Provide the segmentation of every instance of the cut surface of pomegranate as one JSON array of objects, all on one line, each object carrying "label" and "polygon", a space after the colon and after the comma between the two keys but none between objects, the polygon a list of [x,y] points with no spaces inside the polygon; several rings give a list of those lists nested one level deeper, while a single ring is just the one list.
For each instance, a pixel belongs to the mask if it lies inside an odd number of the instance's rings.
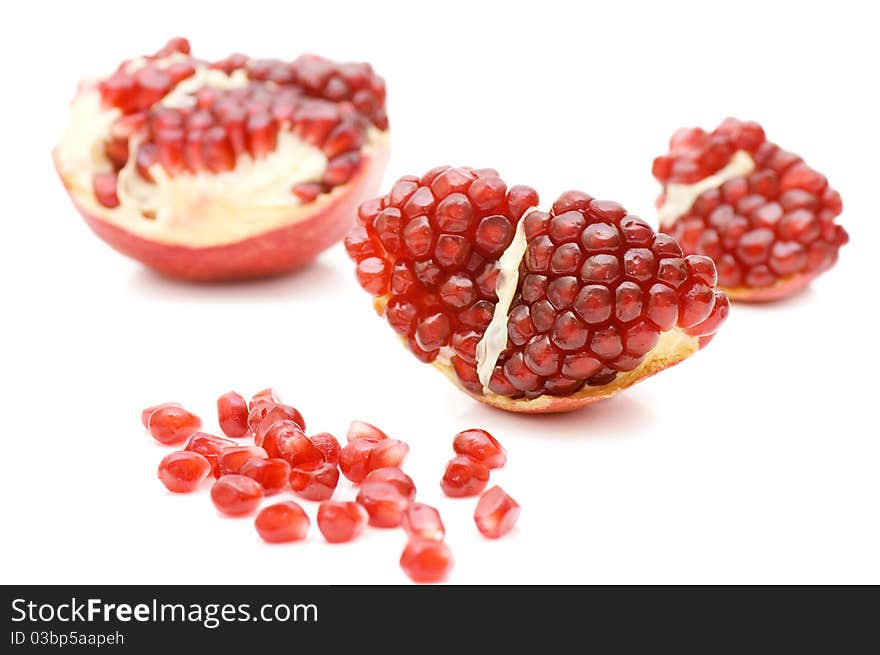
[{"label": "cut surface of pomegranate", "polygon": [[114,248],[166,274],[193,280],[241,279],[282,273],[302,266],[345,235],[358,203],[376,192],[387,159],[388,123],[385,111],[385,83],[368,64],[334,62],[315,55],[303,55],[292,61],[258,59],[237,55],[213,62],[193,56],[185,39],[174,39],[155,54],[124,61],[105,78],[83,81],[71,105],[68,126],[53,153],[56,168],[73,201],[92,229]]},{"label": "cut surface of pomegranate", "polygon": [[825,176],[813,169],[799,156],[782,149],[767,139],[762,127],[754,122],[727,118],[711,133],[699,128],[682,128],[671,137],[669,153],[654,159],[653,174],[664,188],[657,202],[661,230],[675,237],[686,254],[709,256],[717,266],[718,285],[735,301],[768,301],[788,297],[805,289],[813,279],[836,264],[839,250],[849,240],[846,231],[834,221],[842,210],[841,196],[829,185]]},{"label": "cut surface of pomegranate", "polygon": [[728,313],[729,300],[716,286],[714,263],[706,257],[684,255],[672,237],[656,233],[649,225],[614,202],[596,199],[581,191],[567,191],[546,211],[538,210],[538,194],[528,186],[507,186],[495,170],[442,166],[423,175],[401,177],[385,196],[362,203],[358,211],[358,223],[347,235],[345,245],[356,266],[357,280],[374,298],[374,307],[418,359],[432,364],[474,398],[502,409],[528,413],[568,411],[610,396],[694,354],[710,340]]}]

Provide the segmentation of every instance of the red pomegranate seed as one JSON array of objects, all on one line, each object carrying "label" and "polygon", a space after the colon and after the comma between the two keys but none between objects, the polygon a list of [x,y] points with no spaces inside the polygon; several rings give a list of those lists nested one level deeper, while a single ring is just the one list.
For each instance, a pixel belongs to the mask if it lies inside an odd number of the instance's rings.
[{"label": "red pomegranate seed", "polygon": [[186,493],[195,490],[200,482],[211,472],[211,464],[206,458],[194,452],[184,451],[177,451],[167,455],[161,460],[158,470],[158,477],[169,491],[180,493]]},{"label": "red pomegranate seed", "polygon": [[495,539],[507,534],[514,526],[520,514],[520,505],[515,501],[499,486],[494,486],[485,492],[478,502],[474,516],[477,527],[484,536]]},{"label": "red pomegranate seed", "polygon": [[433,507],[420,503],[414,503],[407,508],[403,515],[402,526],[410,539],[421,539],[435,541],[442,541],[445,536],[445,529],[438,511]]},{"label": "red pomegranate seed", "polygon": [[217,460],[219,455],[223,449],[238,445],[234,441],[202,432],[195,432],[190,436],[183,450],[198,453],[207,459],[211,465],[212,471],[215,477],[219,477]]},{"label": "red pomegranate seed", "polygon": [[506,462],[506,452],[494,437],[486,431],[481,429],[470,429],[458,433],[454,438],[453,447],[456,453],[468,456],[481,462],[489,468],[499,468],[504,466]]},{"label": "red pomegranate seed", "polygon": [[241,446],[237,445],[222,449],[219,454],[217,460],[217,473],[218,477],[230,474],[238,474],[242,466],[249,460],[253,458],[258,458],[267,459],[268,455],[264,449],[254,446]]},{"label": "red pomegranate seed", "polygon": [[270,543],[282,543],[296,541],[305,539],[310,525],[309,518],[301,506],[291,500],[267,506],[260,511],[255,520],[255,528],[263,540]]},{"label": "red pomegranate seed", "polygon": [[301,183],[294,186],[292,191],[302,202],[307,203],[314,201],[318,196],[325,192],[325,186],[320,183],[310,182],[308,183]]},{"label": "red pomegranate seed", "polygon": [[248,406],[249,410],[253,410],[256,406],[265,404],[272,405],[277,405],[282,403],[281,399],[277,391],[272,388],[266,388],[253,395]]},{"label": "red pomegranate seed", "polygon": [[117,194],[117,174],[113,172],[96,173],[93,178],[93,191],[98,202],[105,207],[112,208],[118,207],[120,203]]},{"label": "red pomegranate seed", "polygon": [[266,495],[274,494],[283,490],[289,486],[290,466],[285,460],[278,458],[268,458],[257,457],[246,460],[237,473],[255,479],[262,487]]},{"label": "red pomegranate seed", "polygon": [[288,405],[279,404],[274,406],[262,405],[251,412],[252,415],[259,415],[261,409],[267,409],[263,417],[257,424],[254,432],[256,441],[262,441],[269,428],[280,420],[289,420],[294,422],[301,430],[305,430],[305,421],[301,413],[295,408]]},{"label": "red pomegranate seed", "polygon": [[259,505],[264,495],[263,489],[257,481],[250,477],[235,474],[221,476],[213,485],[211,491],[211,499],[218,510],[222,513],[229,516],[240,516],[252,513]]},{"label": "red pomegranate seed", "polygon": [[341,543],[350,541],[359,536],[367,522],[368,515],[365,509],[357,502],[323,502],[319,507],[317,515],[318,526],[326,541],[330,543]]},{"label": "red pomegranate seed", "polygon": [[154,410],[149,416],[147,427],[154,438],[164,444],[176,444],[184,441],[201,428],[202,422],[200,418],[182,407],[175,405],[163,405]]},{"label": "red pomegranate seed", "polygon": [[275,458],[281,458],[280,444],[295,435],[300,435],[304,436],[304,434],[297,424],[289,420],[281,420],[273,423],[270,428],[266,431],[262,439],[255,439],[255,444],[266,450],[270,457]]},{"label": "red pomegranate seed", "polygon": [[369,441],[376,442],[387,439],[387,435],[381,430],[373,425],[359,420],[351,421],[347,434],[347,441],[351,442],[352,440],[363,439]]},{"label": "red pomegranate seed", "polygon": [[402,554],[400,560],[400,564],[405,573],[416,583],[432,583],[442,581],[450,572],[454,563],[451,552],[447,545],[442,542],[417,539],[409,542]]},{"label": "red pomegranate seed", "polygon": [[370,470],[369,463],[373,448],[376,443],[363,439],[358,439],[350,441],[340,450],[338,463],[341,471],[345,477],[356,484],[360,483]]},{"label": "red pomegranate seed", "polygon": [[369,522],[370,526],[386,528],[400,526],[404,512],[410,504],[410,500],[402,494],[395,485],[387,482],[362,482],[357,497],[357,502],[364,506],[369,516]]},{"label": "red pomegranate seed", "polygon": [[335,464],[323,463],[316,468],[310,469],[304,469],[294,468],[289,471],[289,487],[300,496],[308,500],[319,501],[327,500],[332,497],[339,480],[339,470]]},{"label": "red pomegranate seed", "polygon": [[275,150],[277,137],[278,127],[272,116],[267,113],[257,113],[252,115],[247,119],[246,128],[248,140],[248,148],[252,156],[256,159],[260,158]]},{"label": "red pomegranate seed", "polygon": [[394,439],[387,439],[374,444],[369,462],[369,466],[370,470],[387,467],[397,467],[403,462],[409,451],[409,446],[405,442]]},{"label": "red pomegranate seed", "polygon": [[279,456],[289,462],[293,469],[313,470],[324,464],[324,457],[322,451],[315,446],[301,430],[296,430],[278,438],[277,444]]},{"label": "red pomegranate seed", "polygon": [[204,134],[204,161],[208,169],[215,173],[219,173],[232,170],[235,166],[235,153],[224,126],[216,125],[207,129]]},{"label": "red pomegranate seed", "polygon": [[466,455],[459,455],[448,462],[441,484],[442,491],[449,497],[461,497],[477,495],[485,489],[489,479],[489,468],[483,463]]},{"label": "red pomegranate seed", "polygon": [[161,408],[166,407],[181,407],[180,403],[173,402],[169,402],[148,407],[142,410],[141,418],[144,428],[149,428],[148,423],[149,419],[153,412]]},{"label": "red pomegranate seed", "polygon": [[247,403],[243,396],[231,390],[218,398],[217,402],[218,418],[221,429],[227,436],[237,438],[246,436],[248,433],[248,412]]},{"label": "red pomegranate seed", "polygon": [[416,488],[412,478],[405,473],[398,467],[383,467],[370,471],[363,479],[362,484],[366,484],[372,482],[382,482],[391,484],[396,487],[401,494],[410,501],[414,501],[416,494]]},{"label": "red pomegranate seed", "polygon": [[309,439],[313,444],[322,454],[326,463],[336,465],[338,462],[340,447],[338,440],[331,434],[326,432],[322,432],[309,437]]}]

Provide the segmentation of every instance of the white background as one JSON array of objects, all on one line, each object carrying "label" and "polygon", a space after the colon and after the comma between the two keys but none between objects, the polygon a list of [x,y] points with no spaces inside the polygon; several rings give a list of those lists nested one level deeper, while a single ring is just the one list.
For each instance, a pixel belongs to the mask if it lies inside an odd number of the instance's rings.
[{"label": "white background", "polygon": [[[154,477],[163,449],[143,432],[138,417],[144,405],[174,399],[201,413],[214,431],[213,400],[231,387],[247,394],[271,384],[304,413],[312,429],[343,434],[351,418],[369,420],[412,445],[406,467],[419,485],[420,499],[440,507],[457,561],[451,583],[687,583],[880,582],[878,503],[877,357],[878,123],[876,19],[849,3],[601,3],[432,2],[187,3],[153,1],[149,3],[18,3],[3,19],[2,184],[2,511],[0,581],[10,583],[401,583],[402,532],[373,530],[352,545],[326,546],[314,524],[307,543],[270,547],[260,542],[249,520],[220,519],[206,493],[172,497]],[[615,200],[653,221],[651,162],[677,126],[714,126],[727,115],[759,120],[774,141],[805,156],[844,195],[844,223],[852,238],[837,267],[799,298],[767,307],[737,307],[708,350],[611,401],[568,415],[531,418],[501,413],[473,402],[403,350],[354,280],[352,266],[339,245],[298,275],[255,283],[200,287],[168,281],[117,254],[92,235],[71,206],[50,165],[50,149],[61,132],[77,78],[110,71],[120,59],[154,50],[177,34],[189,36],[196,54],[212,59],[236,51],[288,59],[304,52],[371,62],[388,82],[394,149],[385,184],[442,163],[498,167],[508,182],[532,184],[546,203],[571,186]],[[474,426],[490,429],[509,450],[509,467],[492,474],[524,507],[518,530],[497,543],[480,538],[471,520],[475,499],[447,500],[437,486],[456,431]]]}]

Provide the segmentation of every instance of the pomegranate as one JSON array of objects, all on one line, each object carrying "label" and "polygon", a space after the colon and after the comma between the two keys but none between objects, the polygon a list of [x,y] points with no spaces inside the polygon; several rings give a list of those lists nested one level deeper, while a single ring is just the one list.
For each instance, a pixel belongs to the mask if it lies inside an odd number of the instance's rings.
[{"label": "pomegranate", "polygon": [[813,279],[836,264],[839,248],[849,241],[847,233],[834,219],[843,211],[840,194],[830,187],[825,176],[808,166],[801,157],[786,151],[766,139],[764,131],[757,123],[727,118],[711,133],[699,128],[683,128],[675,133],[670,142],[670,152],[655,159],[652,173],[663,185],[663,192],[657,201],[661,230],[675,236],[686,255],[703,255],[711,258],[717,266],[718,284],[735,301],[769,301],[791,296],[806,288]]},{"label": "pomegranate", "polygon": [[532,413],[568,411],[612,395],[692,355],[709,341],[730,310],[726,295],[715,287],[715,267],[710,258],[684,255],[674,239],[653,229],[614,201],[597,200],[579,190],[563,193],[547,212],[538,210],[538,194],[528,186],[507,186],[494,169],[451,168],[437,167],[421,177],[406,176],[398,180],[387,195],[360,204],[357,224],[346,237],[347,252],[356,262],[356,278],[374,298],[374,307],[420,361],[431,363],[475,399],[509,411]]},{"label": "pomegranate", "polygon": [[387,159],[388,137],[384,82],[368,64],[335,62],[310,54],[291,61],[253,59],[239,54],[213,63],[191,56],[189,42],[178,37],[154,54],[125,61],[104,79],[82,81],[71,106],[69,123],[53,154],[55,166],[74,203],[95,233],[116,249],[169,276],[202,281],[250,278],[282,273],[304,265],[342,237],[350,226],[357,203],[376,192]]}]

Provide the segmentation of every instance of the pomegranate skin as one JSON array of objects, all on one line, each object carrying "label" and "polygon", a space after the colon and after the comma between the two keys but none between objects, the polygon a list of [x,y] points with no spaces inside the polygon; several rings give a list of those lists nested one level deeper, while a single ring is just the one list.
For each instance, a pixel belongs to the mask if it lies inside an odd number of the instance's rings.
[{"label": "pomegranate skin", "polygon": [[77,198],[78,192],[65,177],[55,152],[53,158],[57,170],[75,206],[91,229],[104,241],[116,250],[169,277],[196,282],[216,282],[267,277],[291,272],[311,262],[323,251],[341,240],[354,223],[359,204],[377,193],[389,154],[388,135],[386,131],[375,143],[373,148],[361,150],[363,159],[360,169],[350,181],[332,193],[320,197],[312,203],[311,212],[302,213],[304,205],[292,206],[290,222],[283,226],[236,242],[215,246],[194,248],[151,240],[131,233],[103,219],[97,211],[89,211]]}]

